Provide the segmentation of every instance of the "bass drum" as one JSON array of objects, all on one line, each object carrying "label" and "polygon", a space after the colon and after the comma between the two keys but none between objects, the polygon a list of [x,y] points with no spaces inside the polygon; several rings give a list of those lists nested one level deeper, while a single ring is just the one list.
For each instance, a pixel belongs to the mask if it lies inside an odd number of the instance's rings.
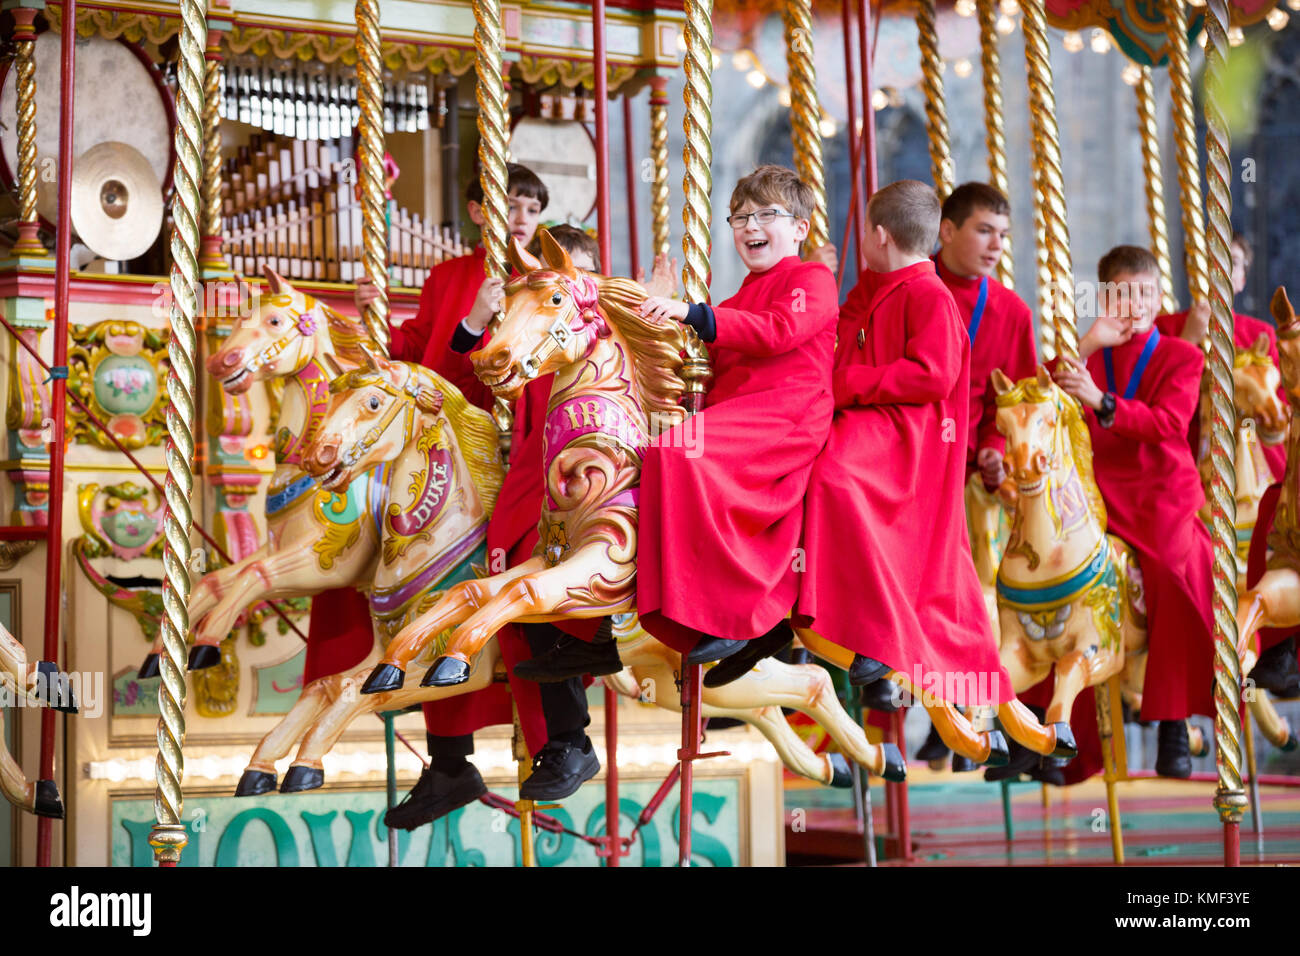
[{"label": "bass drum", "polygon": [[[174,158],[173,134],[175,114],[171,95],[160,73],[142,49],[126,41],[98,37],[76,39],[73,157],[81,157],[100,143],[123,142],[146,158],[165,196],[170,191]],[[57,218],[57,176],[61,81],[61,36],[51,30],[38,35],[35,45],[37,180],[37,211],[49,227]],[[6,66],[0,88],[0,172],[9,188],[15,188],[18,150],[16,93],[17,71],[11,62]]]},{"label": "bass drum", "polygon": [[508,147],[510,161],[526,165],[546,183],[550,201],[545,212],[545,219],[566,222],[583,222],[593,213],[597,197],[595,145],[585,124],[571,120],[559,120],[525,117],[514,124]]}]

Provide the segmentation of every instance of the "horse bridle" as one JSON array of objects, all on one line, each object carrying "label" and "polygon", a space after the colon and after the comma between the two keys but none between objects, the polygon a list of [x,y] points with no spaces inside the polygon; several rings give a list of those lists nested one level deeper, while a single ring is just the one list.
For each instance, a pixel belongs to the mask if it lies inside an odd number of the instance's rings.
[{"label": "horse bridle", "polygon": [[268,365],[282,354],[297,337],[309,338],[313,336],[319,327],[316,314],[317,305],[313,305],[310,309],[297,315],[293,323],[287,331],[269,343],[243,366],[251,375]]},{"label": "horse bridle", "polygon": [[576,317],[582,321],[582,327],[590,323],[591,319],[600,316],[596,310],[598,294],[598,284],[588,276],[581,275],[572,283],[566,283],[573,301],[573,315],[555,319],[545,337],[526,355],[520,360],[520,375],[528,381],[536,377],[544,361],[557,351],[563,351],[577,332],[569,323]]},{"label": "horse bridle", "polygon": [[399,411],[405,411],[403,447],[414,438],[414,431],[420,387],[417,374],[413,372],[409,375],[407,382],[399,389],[378,371],[367,369],[355,369],[330,382],[330,393],[373,386],[399,400],[389,407],[376,425],[367,431],[357,443],[341,456],[338,464],[343,468],[351,468],[367,454],[393,422]]}]

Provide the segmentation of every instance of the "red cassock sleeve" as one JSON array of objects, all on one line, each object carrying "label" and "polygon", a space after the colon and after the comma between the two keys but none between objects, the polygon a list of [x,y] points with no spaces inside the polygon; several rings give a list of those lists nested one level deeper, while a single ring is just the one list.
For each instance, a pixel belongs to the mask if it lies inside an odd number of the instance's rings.
[{"label": "red cassock sleeve", "polygon": [[[1032,318],[1029,308],[1018,296],[1012,294],[1009,298],[1011,302],[1009,311],[1014,330],[1009,339],[1005,341],[1006,356],[1001,370],[1014,382],[1035,375],[1037,357]],[[996,428],[996,391],[986,385],[983,391],[981,416],[977,427],[976,457],[983,448],[994,448],[1000,455],[1005,453],[1005,437]]]},{"label": "red cassock sleeve", "polygon": [[721,306],[715,307],[716,337],[713,344],[752,357],[772,357],[791,352],[823,331],[828,310],[835,310],[838,296],[834,278],[827,268],[800,269],[800,284],[770,302],[766,309],[754,311]]},{"label": "red cassock sleeve", "polygon": [[1155,393],[1164,397],[1159,406],[1149,405],[1137,398],[1116,397],[1116,410],[1111,429],[1117,435],[1137,441],[1158,444],[1176,436],[1186,436],[1192,418],[1196,413],[1199,400],[1203,358],[1200,351],[1180,350],[1180,358],[1169,363]]},{"label": "red cassock sleeve", "polygon": [[437,297],[436,292],[437,284],[434,278],[438,269],[435,269],[423,285],[416,315],[395,327],[390,327],[390,339],[389,352],[392,359],[419,363],[423,357],[426,345],[431,338],[437,314],[435,305]]},{"label": "red cassock sleeve", "polygon": [[[951,297],[945,302],[933,296],[924,296],[929,301],[919,302],[909,301],[903,311],[907,328],[904,356],[881,366],[836,363],[832,381],[836,409],[859,405],[886,404],[922,405],[938,402],[948,397],[961,374],[963,343],[955,336],[962,331]],[[857,348],[856,331],[860,326],[859,300],[852,308],[845,304],[850,318],[841,321],[837,348],[842,356]],[[904,290],[910,299],[917,297],[909,290]]]}]

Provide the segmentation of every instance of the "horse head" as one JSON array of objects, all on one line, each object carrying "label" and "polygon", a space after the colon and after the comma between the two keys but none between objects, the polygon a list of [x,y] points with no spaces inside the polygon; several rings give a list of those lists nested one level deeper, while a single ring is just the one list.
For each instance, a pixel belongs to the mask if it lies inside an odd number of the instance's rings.
[{"label": "horse head", "polygon": [[395,460],[409,443],[437,417],[442,407],[442,393],[428,371],[414,364],[387,360],[367,351],[367,363],[361,367],[338,375],[331,381],[329,404],[314,439],[303,452],[302,467],[306,473],[320,480],[321,487],[329,491],[346,487],[356,476],[383,462]]},{"label": "horse head", "polygon": [[247,392],[256,381],[294,374],[306,365],[316,350],[316,335],[328,335],[328,321],[324,306],[312,297],[298,290],[268,266],[265,271],[266,289],[258,296],[251,315],[239,319],[221,347],[208,358],[206,365],[208,371],[229,395]]},{"label": "horse head", "polygon": [[1275,292],[1270,304],[1270,309],[1276,323],[1282,382],[1289,402],[1293,409],[1300,406],[1300,323],[1286,293],[1285,287],[1279,286]]},{"label": "horse head", "polygon": [[1015,484],[1018,497],[1029,498],[1042,493],[1051,474],[1070,465],[1068,437],[1063,432],[1063,403],[1071,400],[1053,383],[1046,369],[1039,367],[1036,377],[1014,383],[998,368],[991,374],[997,403],[996,426],[1006,438],[1005,465]]},{"label": "horse head", "polygon": [[1277,395],[1282,376],[1269,355],[1267,335],[1261,334],[1249,349],[1237,349],[1234,361],[1234,398],[1239,418],[1253,418],[1260,441],[1266,445],[1277,445],[1285,440],[1291,411]]}]

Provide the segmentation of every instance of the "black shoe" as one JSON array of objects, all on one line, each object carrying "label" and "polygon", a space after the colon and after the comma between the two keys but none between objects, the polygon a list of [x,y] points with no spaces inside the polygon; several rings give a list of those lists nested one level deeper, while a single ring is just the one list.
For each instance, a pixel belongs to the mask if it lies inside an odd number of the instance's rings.
[{"label": "black shoe", "polygon": [[385,813],[384,824],[390,828],[410,831],[442,817],[459,808],[475,801],[487,792],[487,788],[477,768],[467,761],[456,771],[450,772],[430,766],[424,770],[414,787],[402,801]]},{"label": "black shoe", "polygon": [[946,759],[949,753],[949,749],[943,741],[936,728],[932,725],[926,740],[915,754],[916,760],[926,762],[937,761]]},{"label": "black shoe", "polygon": [[516,677],[540,683],[554,683],[589,674],[596,677],[616,674],[623,669],[616,643],[610,639],[600,643],[591,643],[563,634],[548,651],[516,665],[514,672]]},{"label": "black shoe", "polygon": [[1015,740],[1008,738],[1008,744],[1009,758],[1007,763],[1001,766],[989,767],[985,770],[984,777],[985,781],[994,782],[1005,780],[1014,780],[1022,774],[1030,773],[1040,767],[1041,759],[1039,754],[1025,747]]},{"label": "black shoe", "polygon": [[877,680],[861,688],[861,701],[863,706],[873,710],[890,713],[900,710],[899,696],[902,690],[894,682],[886,680]]},{"label": "black shoe", "polygon": [[1185,720],[1163,720],[1159,722],[1158,732],[1157,755],[1155,766],[1156,772],[1159,776],[1183,779],[1190,777],[1192,770],[1188,732]]},{"label": "black shoe", "polygon": [[951,768],[952,772],[957,773],[970,772],[978,769],[979,765],[976,761],[958,753],[953,752],[951,760]]},{"label": "black shoe", "polygon": [[740,640],[734,640],[705,636],[698,641],[691,651],[684,655],[683,663],[687,665],[701,665],[711,663],[725,659],[743,650],[748,641]]},{"label": "black shoe", "polygon": [[856,686],[864,686],[876,681],[888,674],[891,669],[888,665],[874,659],[856,653],[848,673],[851,685]]},{"label": "black shoe", "polygon": [[724,686],[746,675],[762,660],[778,653],[793,641],[793,632],[787,621],[783,621],[762,636],[746,642],[744,648],[704,674],[703,683],[704,687],[715,688]]},{"label": "black shoe", "polygon": [[1264,689],[1278,699],[1290,700],[1300,696],[1300,673],[1297,669],[1296,637],[1292,635],[1280,644],[1276,645],[1263,653],[1249,675],[1257,687]]},{"label": "black shoe", "polygon": [[1038,767],[1027,770],[1027,774],[1032,780],[1042,783],[1060,787],[1065,786],[1065,776],[1062,768],[1063,764],[1062,758],[1042,757]]},{"label": "black shoe", "polygon": [[532,773],[520,788],[520,798],[530,800],[555,800],[567,798],[575,793],[583,783],[596,775],[601,767],[588,738],[581,747],[557,741],[549,741],[533,760]]}]

